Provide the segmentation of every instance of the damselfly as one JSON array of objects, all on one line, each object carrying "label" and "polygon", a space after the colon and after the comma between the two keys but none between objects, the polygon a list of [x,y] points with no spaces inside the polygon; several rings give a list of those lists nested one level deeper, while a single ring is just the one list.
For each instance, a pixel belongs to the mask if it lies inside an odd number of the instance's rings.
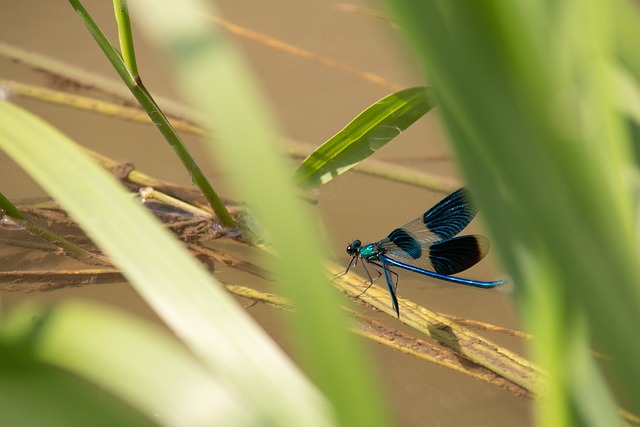
[{"label": "damselfly", "polygon": [[[379,275],[384,275],[391,297],[394,310],[399,318],[399,309],[396,294],[397,274],[389,268],[395,266],[442,280],[474,287],[490,288],[502,284],[504,281],[479,281],[450,276],[467,269],[479,262],[488,252],[489,242],[486,237],[478,235],[455,236],[466,227],[478,211],[468,202],[465,189],[461,188],[446,197],[419,217],[405,225],[392,231],[385,239],[363,246],[360,240],[354,240],[345,250],[352,257],[346,271],[357,264],[359,258],[376,269]],[[370,283],[374,280],[363,263]],[[396,276],[395,284],[390,276]]]}]

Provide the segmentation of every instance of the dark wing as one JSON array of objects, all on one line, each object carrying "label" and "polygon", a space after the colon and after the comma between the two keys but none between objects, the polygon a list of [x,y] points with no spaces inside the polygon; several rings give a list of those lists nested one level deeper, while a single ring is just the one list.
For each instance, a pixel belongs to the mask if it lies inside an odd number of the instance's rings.
[{"label": "dark wing", "polygon": [[377,242],[376,246],[389,255],[399,261],[409,263],[422,257],[429,247],[439,241],[450,239],[466,227],[478,211],[468,203],[465,189],[462,188],[450,194],[428,210],[421,216],[401,227],[392,231],[387,238]]},{"label": "dark wing", "polygon": [[487,253],[489,249],[489,240],[483,236],[475,235],[466,235],[435,243],[430,246],[428,255],[430,264],[435,272],[445,275],[449,275],[458,273],[467,269],[479,262]]},{"label": "dark wing", "polygon": [[442,240],[448,239],[456,235],[468,225],[477,213],[477,209],[469,203],[468,196],[464,187],[450,194],[423,214],[422,219],[425,228]]},{"label": "dark wing", "polygon": [[402,230],[418,241],[421,246],[428,245],[440,240],[446,240],[456,235],[469,224],[476,214],[477,210],[469,204],[465,189],[461,188],[443,199],[419,217],[390,233],[390,235],[386,238],[392,241],[397,241],[405,236],[398,230]]},{"label": "dark wing", "polygon": [[476,264],[487,254],[489,247],[489,242],[486,237],[478,235],[468,235],[456,237],[450,239],[422,244],[403,229],[398,229],[393,231],[388,238],[381,241],[376,244],[380,254],[399,262],[425,270],[432,271],[446,275],[455,274],[465,270]]}]

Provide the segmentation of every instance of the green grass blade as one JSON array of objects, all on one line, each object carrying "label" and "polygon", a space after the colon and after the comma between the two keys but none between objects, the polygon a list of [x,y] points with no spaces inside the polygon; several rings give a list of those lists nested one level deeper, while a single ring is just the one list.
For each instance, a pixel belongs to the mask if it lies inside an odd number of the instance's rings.
[{"label": "green grass blade", "polygon": [[136,203],[110,175],[90,160],[83,150],[50,125],[6,101],[0,101],[0,148],[19,164],[53,197],[59,202],[113,261],[144,299],[201,361],[224,380],[233,385],[256,410],[275,424],[329,426],[332,415],[325,400],[254,322],[194,258],[188,254],[149,212]]},{"label": "green grass blade", "polygon": [[345,172],[374,153],[398,135],[435,106],[435,101],[430,89],[422,87],[415,87],[403,90],[385,97],[366,109],[343,129],[323,144],[313,153],[307,157],[294,173],[294,182],[304,189],[311,189],[316,188]]},{"label": "green grass blade", "polygon": [[[207,142],[213,157],[228,168],[229,183],[239,199],[247,201],[257,221],[264,229],[277,255],[270,259],[270,265],[285,285],[278,289],[293,300],[296,310],[295,318],[289,323],[294,333],[292,340],[307,371],[334,406],[339,422],[345,426],[386,426],[389,420],[379,387],[370,370],[371,361],[347,329],[345,316],[340,307],[345,299],[329,284],[322,266],[327,254],[316,220],[312,217],[309,207],[297,198],[297,192],[291,182],[291,172],[281,137],[270,119],[271,114],[244,62],[218,29],[205,21],[204,16],[213,15],[208,4],[195,0],[178,2],[164,0],[140,6],[133,15],[141,20],[151,39],[164,49],[176,74],[177,86],[205,120],[202,125],[217,137]],[[306,425],[314,418],[310,415]]]},{"label": "green grass blade", "polygon": [[0,193],[0,215],[6,215],[14,219],[22,221],[26,221],[26,219],[22,213],[17,209],[14,204],[3,195],[5,194]]},{"label": "green grass blade", "polygon": [[24,351],[24,357],[69,371],[97,385],[127,403],[149,419],[157,419],[162,426],[235,426],[258,425],[260,420],[256,413],[232,388],[219,382],[174,338],[159,328],[131,316],[100,305],[76,302],[66,302],[53,309],[30,306],[19,307],[5,322],[0,333],[0,342],[14,351]]},{"label": "green grass blade", "polygon": [[134,80],[139,80],[139,75],[135,53],[132,30],[129,16],[127,0],[114,0],[114,10],[118,31],[118,36],[120,44],[122,58],[127,67],[130,71]]}]

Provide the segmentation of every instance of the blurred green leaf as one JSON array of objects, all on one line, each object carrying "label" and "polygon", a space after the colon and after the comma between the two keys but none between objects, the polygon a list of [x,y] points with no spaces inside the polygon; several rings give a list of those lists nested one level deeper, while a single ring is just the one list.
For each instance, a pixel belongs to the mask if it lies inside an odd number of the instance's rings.
[{"label": "blurred green leaf", "polygon": [[381,426],[389,424],[389,420],[380,387],[370,369],[372,364],[358,341],[347,329],[346,317],[341,307],[345,300],[330,284],[323,267],[327,254],[326,245],[310,208],[299,200],[291,180],[290,161],[285,155],[283,140],[271,117],[273,109],[269,108],[245,61],[224,36],[223,30],[210,24],[204,17],[212,15],[210,2],[161,0],[150,3],[130,3],[138,6],[132,16],[139,18],[150,39],[163,49],[175,71],[177,86],[198,111],[202,126],[216,137],[206,141],[212,158],[228,172],[229,184],[236,197],[248,203],[255,218],[273,245],[274,256],[268,259],[269,265],[284,284],[277,289],[293,301],[297,312],[287,324],[293,331],[292,341],[304,368],[333,405],[325,414],[312,413],[301,405],[290,404],[287,410],[296,412],[301,425],[321,424],[330,420],[345,426]]},{"label": "blurred green leaf", "polygon": [[[574,385],[581,383],[574,376],[587,372],[595,379],[596,364],[584,360],[592,357],[588,343],[613,359],[610,382],[637,413],[639,409],[640,345],[634,325],[640,324],[640,254],[637,216],[638,174],[628,136],[626,118],[621,115],[615,69],[636,63],[626,71],[636,81],[627,87],[637,87],[637,50],[630,49],[633,37],[622,41],[621,36],[635,33],[640,26],[636,12],[627,1],[599,2],[449,2],[404,0],[386,2],[392,8],[420,58],[439,101],[439,107],[444,124],[471,189],[475,194],[504,264],[513,278],[515,292],[525,320],[535,337],[533,351],[550,378],[536,415],[539,425],[582,425],[598,396],[613,396],[604,381],[589,381],[589,387],[600,387],[588,393],[578,393]],[[603,401],[597,408],[603,420],[617,417],[608,401]],[[569,339],[579,333],[584,326],[586,338],[573,343]],[[623,21],[616,13],[623,9],[628,12]]]},{"label": "blurred green leaf", "polygon": [[114,426],[131,427],[155,426],[157,424],[144,417],[121,400],[115,398],[104,390],[69,373],[35,359],[29,349],[22,346],[10,345],[0,338],[0,425],[15,427],[56,427],[81,426],[110,427]]},{"label": "blurred green leaf", "polygon": [[[237,426],[258,425],[266,420],[260,420],[253,408],[228,385],[222,384],[191,354],[164,330],[115,310],[95,304],[75,302],[66,302],[51,310],[35,306],[21,306],[5,321],[0,332],[0,342],[15,351],[21,350],[25,357],[71,372],[101,387],[161,425],[174,426]],[[40,398],[49,402],[55,400],[54,396]],[[37,376],[24,370],[25,378]]]},{"label": "blurred green leaf", "polygon": [[366,109],[343,129],[323,144],[313,153],[307,157],[294,173],[293,181],[304,189],[312,189],[322,185],[348,170],[359,162],[367,158],[406,129],[435,106],[435,101],[432,93],[429,88],[421,87],[415,87],[403,90],[385,97]]},{"label": "blurred green leaf", "polygon": [[640,13],[636,2],[625,0],[614,0],[609,3],[612,22],[616,23],[611,28],[614,34],[615,47],[621,61],[636,80],[640,80],[640,52],[635,41],[640,38],[640,27],[638,23],[640,19]]}]

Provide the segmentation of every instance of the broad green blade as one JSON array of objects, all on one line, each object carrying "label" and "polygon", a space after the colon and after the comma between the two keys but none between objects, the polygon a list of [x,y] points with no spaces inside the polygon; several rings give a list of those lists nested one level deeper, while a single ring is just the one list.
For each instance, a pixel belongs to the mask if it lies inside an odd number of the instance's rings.
[{"label": "broad green blade", "polygon": [[[634,161],[638,149],[630,142],[628,118],[620,114],[620,87],[637,88],[638,55],[629,34],[635,34],[640,23],[631,1],[548,2],[506,1],[480,2],[452,2],[413,0],[388,0],[427,72],[439,102],[439,113],[468,183],[475,194],[503,262],[512,277],[513,286],[525,320],[535,337],[531,346],[549,380],[537,407],[537,425],[587,425],[592,412],[597,411],[601,420],[618,417],[609,401],[619,395],[630,411],[640,412],[640,345],[634,325],[640,324],[640,248],[638,241],[638,169]],[[596,381],[590,346],[607,355],[607,381]],[[584,322],[586,338],[569,344],[579,322]],[[626,101],[626,108],[633,114],[636,107]],[[587,384],[590,392],[579,391]]]},{"label": "broad green blade", "polygon": [[184,249],[151,214],[133,200],[111,176],[88,158],[82,149],[50,125],[7,101],[0,101],[0,148],[19,164],[53,197],[58,200],[87,233],[110,257],[145,300],[209,370],[214,371],[225,381],[233,385],[248,403],[269,420],[268,424],[326,426],[331,417],[327,402],[273,342],[195,259],[189,255]]},{"label": "broad green blade", "polygon": [[[132,2],[130,6],[139,5],[135,13],[152,41],[166,53],[168,63],[174,67],[176,82],[184,97],[198,112],[202,126],[217,137],[206,142],[217,164],[225,165],[229,185],[235,195],[249,205],[256,221],[265,232],[273,246],[274,257],[269,258],[269,266],[283,283],[277,289],[291,299],[296,308],[295,317],[286,317],[286,324],[292,332],[290,340],[305,370],[331,402],[338,425],[380,427],[390,424],[382,394],[371,369],[372,363],[361,345],[347,329],[346,317],[341,306],[345,301],[330,284],[323,267],[327,252],[317,222],[308,206],[299,200],[291,180],[290,162],[284,155],[282,138],[272,120],[273,109],[269,108],[246,63],[220,30],[203,19],[208,14],[216,15],[209,2],[194,0],[157,0],[152,3]],[[306,419],[300,425],[317,425],[323,420],[292,404],[290,409]]]},{"label": "broad green blade", "polygon": [[304,160],[294,174],[294,182],[304,189],[313,189],[322,185],[353,167],[359,162],[367,158],[406,129],[435,106],[435,101],[430,89],[423,87],[413,87],[392,94],[380,100],[365,110],[343,129],[323,144],[317,150]]},{"label": "broad green blade", "polygon": [[25,351],[13,351],[0,345],[0,425],[16,427],[56,427],[79,426],[106,427],[151,427],[159,425],[137,413],[124,403],[115,399],[102,389],[85,382],[73,375],[46,364],[29,359]]},{"label": "broad green blade", "polygon": [[[10,315],[0,330],[0,346],[34,362],[34,366],[28,365],[22,376],[16,374],[16,381],[31,377],[39,377],[38,364],[44,363],[74,373],[99,386],[92,395],[98,403],[103,400],[104,391],[111,393],[147,417],[167,426],[237,426],[258,425],[260,420],[247,402],[226,385],[222,384],[173,337],[164,330],[132,316],[97,304],[66,302],[51,310],[29,305],[21,307]],[[41,395],[32,389],[34,402],[29,399],[21,403],[47,407],[57,401],[57,395]],[[82,415],[84,408],[68,405],[62,415],[69,417]],[[9,365],[0,355],[0,372]],[[66,387],[71,387],[74,382],[67,378]],[[21,388],[34,387],[38,384],[27,384]],[[85,394],[91,396],[91,390],[85,390]],[[5,399],[0,397],[0,407]],[[117,406],[110,410],[117,413]]]}]

